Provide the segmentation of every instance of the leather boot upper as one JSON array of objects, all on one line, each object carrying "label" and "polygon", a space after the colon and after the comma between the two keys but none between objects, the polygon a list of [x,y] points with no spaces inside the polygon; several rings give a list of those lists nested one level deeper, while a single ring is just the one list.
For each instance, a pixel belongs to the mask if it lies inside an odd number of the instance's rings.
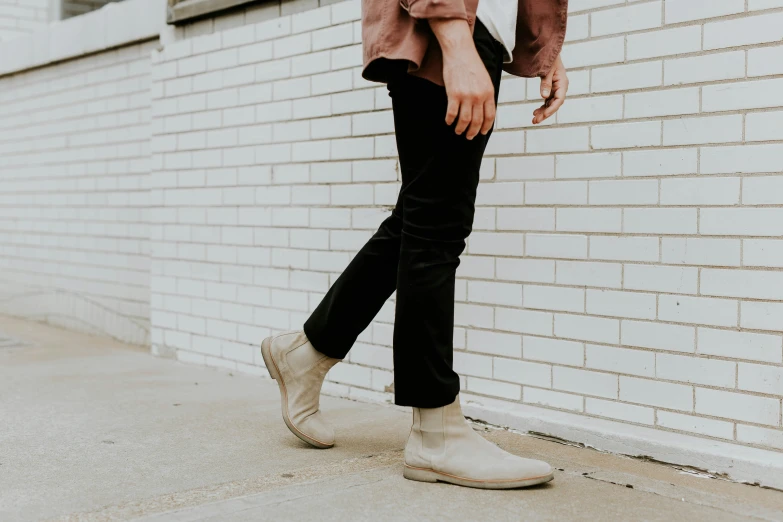
[{"label": "leather boot upper", "polygon": [[319,442],[329,445],[334,444],[334,429],[324,420],[320,410],[320,394],[323,381],[327,373],[339,360],[327,356],[316,351],[303,332],[294,332],[280,335],[272,339],[270,352],[286,390],[285,397],[289,419],[296,429]]},{"label": "leather boot upper", "polygon": [[545,476],[553,473],[550,465],[542,461],[523,458],[505,451],[476,433],[464,417],[457,397],[454,403],[441,408],[414,408],[414,421],[408,443],[405,450],[405,461],[406,465],[435,471],[471,480],[490,481],[513,480]]}]

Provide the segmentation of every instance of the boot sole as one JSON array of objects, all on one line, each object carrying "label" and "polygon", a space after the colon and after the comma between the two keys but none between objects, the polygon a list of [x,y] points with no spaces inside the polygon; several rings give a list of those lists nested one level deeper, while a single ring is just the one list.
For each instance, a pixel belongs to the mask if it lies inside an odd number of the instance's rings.
[{"label": "boot sole", "polygon": [[482,489],[511,489],[522,488],[545,483],[551,481],[554,477],[553,472],[547,475],[522,479],[500,480],[480,480],[470,479],[428,469],[415,467],[404,464],[403,477],[410,480],[433,483],[438,482],[448,483],[461,486]]},{"label": "boot sole", "polygon": [[290,420],[288,412],[287,399],[287,393],[284,381],[280,376],[279,370],[271,354],[271,337],[262,340],[261,347],[262,355],[267,369],[271,378],[278,383],[281,396],[281,408],[283,420],[290,431],[302,441],[320,449],[327,449],[333,447],[335,444],[327,444],[308,436],[297,429]]}]

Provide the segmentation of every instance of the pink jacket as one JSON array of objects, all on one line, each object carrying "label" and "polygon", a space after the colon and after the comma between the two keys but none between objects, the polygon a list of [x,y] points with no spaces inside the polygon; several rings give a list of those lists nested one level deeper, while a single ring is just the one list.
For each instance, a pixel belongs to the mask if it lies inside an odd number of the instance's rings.
[{"label": "pink jacket", "polygon": [[[478,0],[398,0],[366,0],[362,0],[362,18],[364,65],[363,77],[372,81],[387,82],[397,60],[407,61],[409,73],[423,77],[442,85],[442,55],[437,40],[425,20],[431,18],[451,18],[466,19],[472,30],[475,22]],[[519,0],[515,47],[512,62],[504,65],[504,70],[510,74],[527,77],[544,76],[549,72],[562,47],[566,30],[567,0]]]}]

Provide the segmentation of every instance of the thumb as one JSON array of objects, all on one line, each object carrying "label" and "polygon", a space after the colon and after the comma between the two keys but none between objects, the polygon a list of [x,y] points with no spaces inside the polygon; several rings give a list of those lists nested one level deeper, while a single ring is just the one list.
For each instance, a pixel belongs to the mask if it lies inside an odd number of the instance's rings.
[{"label": "thumb", "polygon": [[552,89],[553,80],[554,72],[554,67],[546,76],[541,79],[541,85],[540,89],[542,98],[547,99],[550,97]]}]

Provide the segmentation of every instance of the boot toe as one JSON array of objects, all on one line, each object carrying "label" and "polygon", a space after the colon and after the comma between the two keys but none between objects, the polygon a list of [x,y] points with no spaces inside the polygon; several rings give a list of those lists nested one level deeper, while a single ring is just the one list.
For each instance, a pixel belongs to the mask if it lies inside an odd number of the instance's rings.
[{"label": "boot toe", "polygon": [[315,441],[315,445],[321,447],[330,447],[334,445],[335,441],[335,436],[333,427],[324,421],[321,417],[320,412],[305,418],[296,428],[307,437],[312,440],[307,442],[313,443]]},{"label": "boot toe", "polygon": [[522,459],[525,461],[522,467],[522,470],[525,475],[530,478],[547,477],[553,475],[553,467],[544,461],[529,459]]}]

